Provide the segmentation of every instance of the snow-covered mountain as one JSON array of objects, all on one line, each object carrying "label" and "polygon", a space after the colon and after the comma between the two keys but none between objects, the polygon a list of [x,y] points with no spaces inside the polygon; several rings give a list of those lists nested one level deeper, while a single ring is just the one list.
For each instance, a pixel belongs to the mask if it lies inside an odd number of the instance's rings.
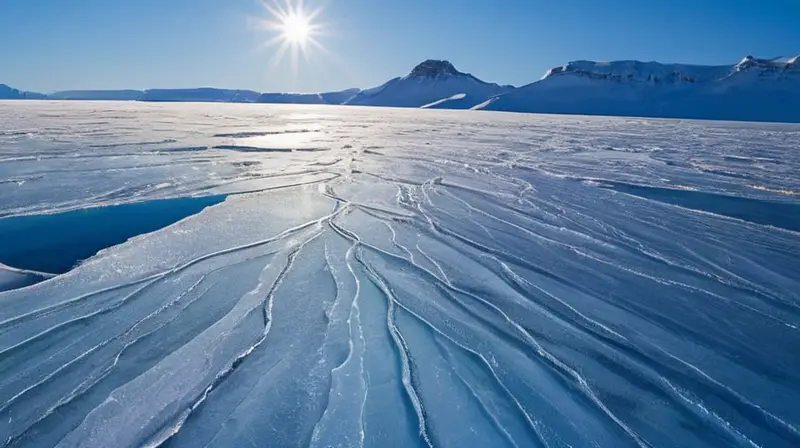
[{"label": "snow-covered mountain", "polygon": [[139,90],[72,90],[70,91],[62,91],[47,95],[47,99],[56,100],[82,100],[105,101],[132,101],[141,98],[146,92]]},{"label": "snow-covered mountain", "polygon": [[260,95],[256,102],[263,103],[290,104],[341,104],[348,100],[362,90],[355,88],[335,92],[317,93],[265,93]]},{"label": "snow-covered mountain", "polygon": [[0,99],[43,99],[46,95],[34,92],[21,91],[17,89],[11,87],[5,84],[0,84]]},{"label": "snow-covered mountain", "polygon": [[321,104],[427,108],[434,109],[469,109],[539,113],[605,115],[755,121],[800,122],[800,56],[789,59],[762,59],[748,56],[734,65],[711,66],[632,61],[597,62],[593,61],[575,61],[549,70],[542,79],[519,88],[485,82],[472,75],[458,71],[450,62],[442,60],[427,60],[419,64],[406,76],[395,78],[380,86],[365,90],[353,89],[322,93],[261,93],[249,90],[216,89],[212,88],[96,91],[68,91],[47,95],[21,91],[0,83],[0,99],[29,99],[122,100],[185,102],[247,102],[293,104]]},{"label": "snow-covered mountain", "polygon": [[194,89],[152,89],[144,91],[144,95],[137,99],[140,101],[163,102],[256,102],[261,95],[259,92],[247,90],[218,89],[214,88],[196,88]]},{"label": "snow-covered mountain", "polygon": [[777,121],[800,122],[800,64],[797,57],[787,60],[768,60],[747,56],[737,64],[724,66],[705,66],[632,61],[601,62],[577,61],[549,70],[541,80],[488,100],[474,109],[520,112],[581,114],[757,121]]},{"label": "snow-covered mountain", "polygon": [[406,107],[440,106],[446,108],[467,109],[492,97],[510,91],[513,87],[484,82],[472,75],[458,71],[450,62],[441,60],[427,60],[416,66],[407,76],[395,78],[378,87],[362,91],[342,104],[370,106]]}]

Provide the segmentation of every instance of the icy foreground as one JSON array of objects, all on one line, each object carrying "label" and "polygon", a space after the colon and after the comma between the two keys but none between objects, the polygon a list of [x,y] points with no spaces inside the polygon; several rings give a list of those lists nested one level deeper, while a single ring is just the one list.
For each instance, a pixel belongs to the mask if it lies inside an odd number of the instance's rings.
[{"label": "icy foreground", "polygon": [[[50,219],[80,219],[80,209],[134,201],[146,208],[157,198],[228,195],[226,199],[177,223],[105,250],[67,273],[31,286],[0,293],[0,440],[5,446],[128,447],[450,446],[455,447],[800,446],[800,200],[799,126],[290,105],[0,102],[0,228],[11,228],[20,215],[51,213]],[[128,221],[94,208],[89,220],[50,233],[64,236],[76,227],[115,228]],[[29,234],[13,243],[37,242],[34,228]]]}]

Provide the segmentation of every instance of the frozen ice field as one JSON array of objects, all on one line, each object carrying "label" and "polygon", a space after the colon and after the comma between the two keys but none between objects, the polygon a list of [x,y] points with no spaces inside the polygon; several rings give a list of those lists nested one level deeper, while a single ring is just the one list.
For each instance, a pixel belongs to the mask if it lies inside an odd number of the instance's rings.
[{"label": "frozen ice field", "polygon": [[0,102],[0,343],[0,445],[14,447],[331,447],[798,447],[800,439],[800,125],[787,125],[322,106],[63,102]]}]

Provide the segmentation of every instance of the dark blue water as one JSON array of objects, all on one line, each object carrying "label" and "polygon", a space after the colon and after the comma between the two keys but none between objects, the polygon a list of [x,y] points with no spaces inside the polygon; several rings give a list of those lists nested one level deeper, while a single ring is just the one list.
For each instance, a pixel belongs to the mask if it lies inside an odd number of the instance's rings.
[{"label": "dark blue water", "polygon": [[0,219],[0,263],[21,269],[57,274],[67,272],[80,262],[94,255],[100,250],[122,243],[135,236],[155,231],[201,211],[205,208],[224,201],[225,195],[200,197],[166,199],[76,210],[62,213],[11,217]]}]

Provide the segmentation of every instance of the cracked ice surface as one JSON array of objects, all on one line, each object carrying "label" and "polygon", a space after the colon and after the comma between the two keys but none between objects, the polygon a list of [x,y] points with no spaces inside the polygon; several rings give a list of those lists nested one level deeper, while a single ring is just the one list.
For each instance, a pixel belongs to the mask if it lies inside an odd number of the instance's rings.
[{"label": "cracked ice surface", "polygon": [[172,225],[104,250],[65,274],[28,287],[0,292],[0,442],[7,446],[168,447],[411,446],[461,447],[800,446],[800,398],[800,126],[782,125],[299,106],[193,104],[0,102],[0,216],[5,218],[167,198],[227,194],[226,200]]}]

